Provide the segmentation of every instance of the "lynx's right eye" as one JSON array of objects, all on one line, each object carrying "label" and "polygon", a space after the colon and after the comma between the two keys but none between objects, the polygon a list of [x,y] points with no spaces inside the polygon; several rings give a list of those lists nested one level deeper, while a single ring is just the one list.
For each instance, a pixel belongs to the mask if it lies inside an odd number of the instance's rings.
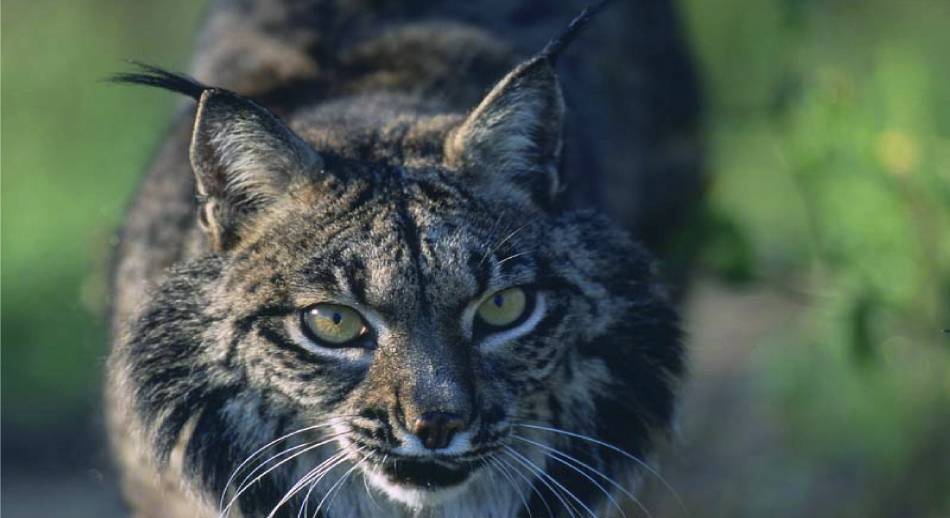
[{"label": "lynx's right eye", "polygon": [[477,311],[477,315],[480,321],[490,327],[495,329],[508,327],[517,322],[523,315],[527,307],[527,296],[524,290],[516,287],[497,292],[491,296],[480,305]]},{"label": "lynx's right eye", "polygon": [[301,313],[302,325],[303,330],[310,339],[326,347],[345,347],[362,346],[358,341],[369,333],[369,328],[360,314],[355,310],[347,306],[325,303],[321,303],[307,308]]}]

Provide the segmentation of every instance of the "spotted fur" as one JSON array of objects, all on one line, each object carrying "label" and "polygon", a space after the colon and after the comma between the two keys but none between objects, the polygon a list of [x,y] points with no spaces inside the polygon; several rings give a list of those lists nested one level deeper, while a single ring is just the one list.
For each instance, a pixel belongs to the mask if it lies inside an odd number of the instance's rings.
[{"label": "spotted fur", "polygon": [[[196,59],[195,79],[152,68],[117,78],[183,93],[196,101],[184,108],[149,171],[128,217],[117,257],[108,398],[112,440],[130,504],[137,516],[295,516],[304,511],[328,517],[465,517],[568,516],[586,510],[602,514],[630,494],[656,439],[667,431],[674,415],[676,385],[683,374],[683,349],[675,309],[658,283],[651,255],[607,215],[578,207],[564,143],[572,144],[558,67],[550,52],[517,63],[516,52],[479,28],[460,6],[453,23],[430,24],[426,18],[449,16],[445,6],[308,0],[219,1],[212,8]],[[325,301],[359,309],[372,329],[365,346],[333,349],[314,344],[301,329],[301,310]],[[530,294],[530,307],[518,325],[505,333],[481,334],[472,324],[474,308],[494,292],[520,286]],[[434,409],[464,415],[465,427],[441,450],[428,450],[413,436],[411,422]],[[623,15],[644,8],[633,1],[617,9]],[[673,27],[668,7],[657,18]],[[321,464],[326,476],[306,478]],[[598,173],[593,161],[583,174]]]}]

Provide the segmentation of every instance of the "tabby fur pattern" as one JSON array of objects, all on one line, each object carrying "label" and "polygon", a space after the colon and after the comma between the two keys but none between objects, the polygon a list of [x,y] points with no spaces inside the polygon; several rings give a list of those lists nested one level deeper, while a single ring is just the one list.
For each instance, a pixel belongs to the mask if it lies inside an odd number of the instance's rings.
[{"label": "tabby fur pattern", "polygon": [[[685,360],[676,311],[658,281],[652,256],[631,234],[653,247],[674,229],[702,192],[694,80],[668,2],[644,0],[619,3],[560,58],[576,26],[538,54],[545,40],[576,13],[576,2],[400,2],[357,0],[218,0],[209,9],[190,78],[149,67],[117,79],[176,91],[194,99],[181,107],[132,204],[117,251],[107,402],[111,438],[127,498],[135,516],[487,517],[606,515],[621,505],[633,510],[636,477],[656,474],[645,460],[670,427]],[[322,347],[301,331],[301,310],[326,301],[358,309],[372,331],[360,347]],[[530,299],[523,318],[504,332],[481,333],[473,323],[474,308],[493,294],[510,287],[522,287]],[[465,423],[442,449],[423,448],[411,425],[429,412],[451,412]],[[590,96],[566,112],[561,89],[585,87],[572,93]],[[604,79],[605,62],[621,68]]]}]

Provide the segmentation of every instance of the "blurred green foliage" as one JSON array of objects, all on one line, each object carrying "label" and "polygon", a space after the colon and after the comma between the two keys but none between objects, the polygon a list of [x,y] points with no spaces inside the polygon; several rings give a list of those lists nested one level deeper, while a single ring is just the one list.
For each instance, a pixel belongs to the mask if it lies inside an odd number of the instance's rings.
[{"label": "blurred green foliage", "polygon": [[715,176],[705,224],[711,230],[703,264],[726,279],[777,290],[806,305],[805,317],[761,345],[755,361],[761,366],[757,384],[787,437],[792,451],[781,467],[789,485],[807,486],[803,494],[819,494],[829,486],[850,485],[828,516],[950,516],[950,387],[950,304],[950,67],[946,67],[950,38],[950,1],[687,0],[684,4],[690,33],[707,82],[711,170]]},{"label": "blurred green foliage", "polygon": [[[950,2],[943,0],[681,0],[685,22],[705,80],[708,100],[709,166],[715,178],[701,225],[707,231],[699,267],[740,289],[770,288],[802,302],[808,310],[757,350],[758,375],[753,385],[779,417],[795,454],[781,467],[791,486],[824,483],[819,466],[860,460],[853,499],[840,508],[850,516],[865,516],[898,492],[919,507],[898,515],[947,516],[950,509],[950,453],[940,448],[950,433],[950,337],[941,331],[950,326],[950,69],[948,65]],[[174,103],[173,97],[105,84],[100,79],[125,68],[125,57],[184,69],[202,2],[168,0],[161,2],[10,0],[3,3],[2,30],[2,339],[3,426],[38,427],[58,425],[87,415],[97,403],[105,347],[106,275],[110,247],[125,206]]]},{"label": "blurred green foliage", "polygon": [[87,414],[98,399],[99,373],[106,354],[104,332],[106,275],[111,243],[127,202],[175,99],[102,83],[102,79],[126,67],[124,59],[137,58],[170,66],[185,65],[201,5],[185,0],[155,2],[22,0],[4,2],[2,16],[2,201],[2,361],[3,422],[33,426],[73,421]]},{"label": "blurred green foliage", "polygon": [[[781,284],[813,299],[857,356],[870,354],[891,335],[912,336],[918,345],[945,346],[949,343],[940,332],[950,320],[950,70],[944,65],[950,37],[944,26],[950,15],[950,3],[935,1],[764,1],[722,0],[715,2],[685,1],[693,42],[704,68],[711,107],[708,119],[714,184],[710,212],[715,222],[707,257],[717,270]],[[720,246],[723,239],[754,250],[740,254],[734,246]]]}]

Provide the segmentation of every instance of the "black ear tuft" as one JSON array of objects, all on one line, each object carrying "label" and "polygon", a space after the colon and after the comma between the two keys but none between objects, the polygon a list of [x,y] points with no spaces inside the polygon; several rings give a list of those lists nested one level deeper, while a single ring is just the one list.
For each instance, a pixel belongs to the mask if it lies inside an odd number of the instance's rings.
[{"label": "black ear tuft", "polygon": [[194,129],[189,150],[189,158],[195,175],[200,225],[208,233],[213,249],[224,250],[239,242],[242,230],[255,214],[286,194],[295,180],[322,171],[322,160],[317,152],[267,109],[251,100],[224,89],[207,86],[187,76],[145,64],[133,62],[143,72],[118,74],[109,79],[114,82],[151,86],[187,95],[197,101]]},{"label": "black ear tuft", "polygon": [[143,70],[138,73],[120,73],[110,77],[109,81],[117,83],[135,84],[155,87],[183,94],[196,100],[200,100],[202,93],[211,88],[187,76],[175,73],[150,65],[134,61],[129,62]]},{"label": "black ear tuft", "polygon": [[589,21],[609,4],[613,0],[600,0],[600,1],[587,7],[571,21],[567,28],[549,41],[539,55],[544,58],[553,65],[562,51],[567,48],[570,44],[585,27]]}]

